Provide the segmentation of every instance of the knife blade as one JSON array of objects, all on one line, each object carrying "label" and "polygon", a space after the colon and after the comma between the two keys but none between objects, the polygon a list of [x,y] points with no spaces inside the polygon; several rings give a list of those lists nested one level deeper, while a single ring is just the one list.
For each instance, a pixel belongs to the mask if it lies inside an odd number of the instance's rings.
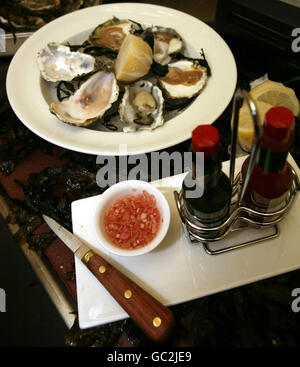
[{"label": "knife blade", "polygon": [[121,306],[150,339],[156,342],[162,342],[166,340],[170,337],[175,326],[175,319],[173,313],[165,306],[148,293],[129,278],[91,249],[72,233],[48,216],[42,215],[45,221],[51,229],[87,267],[112,296]]}]

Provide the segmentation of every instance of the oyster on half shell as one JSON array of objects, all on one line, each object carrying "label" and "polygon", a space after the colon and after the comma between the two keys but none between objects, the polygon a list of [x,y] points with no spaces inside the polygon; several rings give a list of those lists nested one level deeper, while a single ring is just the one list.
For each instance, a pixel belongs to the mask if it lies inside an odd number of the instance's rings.
[{"label": "oyster on half shell", "polygon": [[53,42],[48,44],[47,46],[39,51],[37,57],[37,61],[42,77],[47,81],[53,82],[62,81],[70,81],[77,77],[93,72],[96,67],[96,61],[94,57],[90,55],[79,52],[72,52],[68,46]]},{"label": "oyster on half shell", "polygon": [[146,80],[141,80],[131,85],[125,87],[125,92],[119,107],[120,120],[124,122],[123,132],[132,132],[138,130],[152,130],[164,123],[163,110],[163,105],[164,101],[161,90],[151,82]]},{"label": "oyster on half shell", "polygon": [[98,25],[93,31],[90,35],[88,40],[90,44],[97,46],[105,47],[113,51],[118,52],[125,38],[129,33],[133,33],[139,27],[137,23],[134,23],[129,20],[125,19],[119,19],[115,17],[110,19],[102,24]]},{"label": "oyster on half shell", "polygon": [[201,65],[196,59],[184,59],[168,64],[168,73],[163,77],[158,80],[159,86],[163,89],[164,93],[167,97],[172,99],[183,98],[191,98],[199,94],[204,87],[207,81],[207,69]]},{"label": "oyster on half shell", "polygon": [[53,102],[50,106],[50,111],[58,117],[62,121],[72,125],[81,126],[87,126],[104,115],[104,114],[118,98],[119,90],[116,79],[113,72],[98,71],[82,84],[78,90],[70,97],[60,102],[59,101]]},{"label": "oyster on half shell", "polygon": [[[144,38],[148,39],[151,45],[153,41],[153,60],[158,63],[162,65],[166,65],[171,62],[171,55],[181,52],[184,46],[183,41],[181,37],[174,29],[156,26],[151,28],[147,28],[144,33]],[[149,40],[149,36],[151,36],[152,41]]]}]

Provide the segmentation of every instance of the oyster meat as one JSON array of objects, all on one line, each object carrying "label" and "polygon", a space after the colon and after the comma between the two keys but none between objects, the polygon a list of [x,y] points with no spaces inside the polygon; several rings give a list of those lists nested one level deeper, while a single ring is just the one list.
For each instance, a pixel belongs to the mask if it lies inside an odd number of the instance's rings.
[{"label": "oyster meat", "polygon": [[174,29],[155,26],[156,27],[146,29],[144,37],[148,38],[150,33],[152,34],[153,40],[153,57],[154,61],[162,65],[166,65],[171,62],[171,55],[178,53],[183,49],[184,45],[183,41],[181,37]]},{"label": "oyster meat", "polygon": [[38,64],[42,77],[47,81],[55,82],[60,81],[70,81],[77,77],[90,73],[95,70],[95,58],[90,55],[78,52],[71,51],[69,47],[58,43],[53,42],[48,44],[47,46],[38,52],[37,59]]},{"label": "oyster meat", "polygon": [[164,123],[163,110],[163,106],[164,100],[160,88],[152,84],[152,82],[145,80],[141,80],[133,84],[125,87],[125,92],[119,107],[120,120],[124,122],[123,132],[132,132],[138,130],[152,130]]},{"label": "oyster meat", "polygon": [[90,44],[97,46],[105,47],[113,51],[118,52],[125,38],[129,33],[133,33],[140,26],[136,23],[134,23],[129,20],[125,19],[119,19],[115,17],[102,24],[98,25],[90,35],[88,40]]},{"label": "oyster meat", "polygon": [[159,86],[163,89],[164,93],[167,97],[172,99],[183,98],[191,98],[199,94],[204,87],[207,81],[207,71],[205,67],[201,66],[197,60],[182,59],[168,65],[168,73],[163,77],[158,80]]},{"label": "oyster meat", "polygon": [[53,102],[50,106],[50,111],[54,114],[61,120],[66,123],[78,126],[87,126],[104,115],[104,114],[118,98],[119,89],[113,72],[98,71],[82,84],[78,90],[70,97],[60,102],[58,101]]}]

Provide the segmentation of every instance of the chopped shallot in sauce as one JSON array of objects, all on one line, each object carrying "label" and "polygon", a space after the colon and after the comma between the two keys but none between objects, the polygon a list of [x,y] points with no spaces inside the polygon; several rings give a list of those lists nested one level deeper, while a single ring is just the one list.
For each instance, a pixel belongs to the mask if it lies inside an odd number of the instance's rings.
[{"label": "chopped shallot in sauce", "polygon": [[152,241],[159,231],[161,220],[161,216],[156,204],[156,200],[154,196],[143,189],[142,193],[126,195],[118,199],[109,207],[104,216],[104,226],[107,236],[115,246],[126,249],[134,249],[142,247]]}]

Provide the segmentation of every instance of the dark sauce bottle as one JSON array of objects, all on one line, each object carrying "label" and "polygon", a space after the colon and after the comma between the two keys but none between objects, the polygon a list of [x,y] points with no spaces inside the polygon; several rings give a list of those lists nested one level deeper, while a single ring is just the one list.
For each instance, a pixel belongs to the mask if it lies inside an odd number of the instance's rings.
[{"label": "dark sauce bottle", "polygon": [[[191,215],[197,218],[201,225],[208,227],[216,227],[223,223],[226,219],[229,213],[231,197],[231,187],[229,179],[222,170],[222,165],[219,153],[220,151],[220,142],[219,131],[211,125],[201,125],[192,131],[192,145],[193,167],[191,171],[186,175],[182,185],[182,189],[185,206]],[[203,161],[204,165],[203,170],[200,169],[201,161],[201,152],[203,152]]]}]

